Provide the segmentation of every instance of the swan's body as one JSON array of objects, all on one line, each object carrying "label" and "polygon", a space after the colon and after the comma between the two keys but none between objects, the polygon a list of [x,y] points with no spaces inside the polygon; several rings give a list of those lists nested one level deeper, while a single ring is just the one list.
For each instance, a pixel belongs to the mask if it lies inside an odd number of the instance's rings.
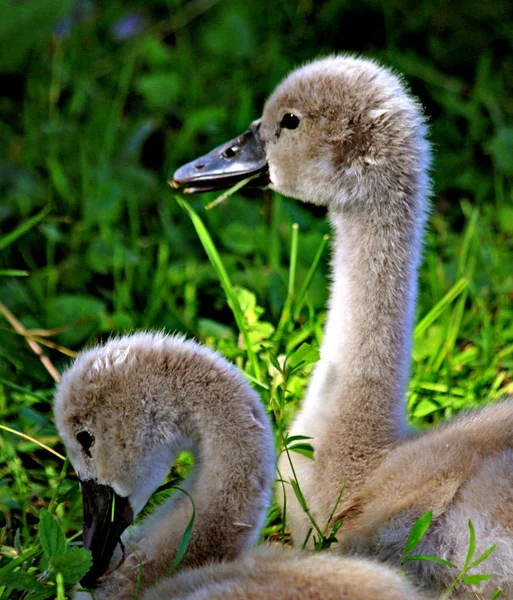
[{"label": "swan's body", "polygon": [[311,555],[305,552],[272,548],[260,548],[235,561],[220,565],[212,565],[192,571],[187,571],[156,586],[143,600],[339,600],[421,600],[421,595],[405,579],[383,565],[376,562],[353,558],[342,558],[327,554]]},{"label": "swan's body", "polygon": [[[506,597],[513,597],[513,405],[508,402],[457,419],[418,438],[406,429],[404,400],[409,371],[410,349],[417,290],[417,272],[429,190],[429,149],[422,112],[397,77],[370,61],[345,57],[332,57],[308,64],[291,73],[277,88],[266,104],[262,118],[251,126],[248,134],[181,168],[175,175],[175,187],[186,183],[193,193],[222,185],[222,158],[231,181],[267,168],[270,188],[299,200],[326,206],[334,230],[333,281],[321,354],[308,391],[289,433],[312,436],[316,460],[293,457],[297,479],[312,513],[322,527],[328,519],[347,476],[348,481],[339,515],[345,522],[337,534],[342,550],[355,549],[398,563],[411,525],[424,512],[433,508],[434,522],[418,553],[437,555],[463,566],[468,544],[467,520],[472,518],[480,551],[497,542],[497,550],[479,568],[496,576],[482,587],[488,597],[500,584]],[[454,572],[436,563],[410,562],[407,568],[428,586],[439,591],[454,579]],[[301,545],[311,524],[289,487],[287,491],[287,517],[295,542]],[[247,153],[237,162],[250,137],[257,142],[256,160],[248,169]],[[292,475],[287,456],[282,456],[279,469],[286,479]],[[460,597],[474,592],[462,586]]]},{"label": "swan's body", "polygon": [[[116,569],[102,578],[93,598],[97,600],[133,600],[142,563],[140,597],[148,599],[269,598],[308,600],[375,600],[377,589],[386,588],[378,597],[391,600],[421,599],[403,577],[376,563],[331,557],[312,556],[267,548],[245,553],[257,540],[270,501],[274,470],[273,436],[268,419],[255,393],[233,366],[214,352],[184,339],[156,334],[142,333],[110,341],[105,345],[83,352],[63,377],[55,398],[56,423],[81,482],[84,499],[84,541],[93,552],[93,568],[85,582],[89,586],[104,574],[121,533],[164,478],[179,450],[193,449],[196,466],[185,484],[195,504],[196,517],[189,544],[175,577],[166,579],[192,512],[190,501],[183,496],[173,497],[124,537],[127,559]],[[90,598],[89,593],[77,592],[75,598]],[[111,561],[111,570],[119,563],[118,557]]]}]

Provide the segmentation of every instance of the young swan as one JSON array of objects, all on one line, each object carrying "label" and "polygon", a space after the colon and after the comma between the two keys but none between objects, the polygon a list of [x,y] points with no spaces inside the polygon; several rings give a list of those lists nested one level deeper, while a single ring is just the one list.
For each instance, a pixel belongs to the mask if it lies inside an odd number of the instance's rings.
[{"label": "young swan", "polygon": [[[180,564],[181,568],[234,558],[256,542],[270,504],[275,460],[273,437],[269,421],[257,395],[233,366],[216,353],[193,342],[159,334],[140,333],[112,340],[105,345],[83,352],[63,376],[55,397],[55,419],[69,456],[81,482],[84,504],[84,545],[93,552],[93,568],[81,582],[89,586],[105,573],[120,536],[163,480],[180,451],[192,450],[196,466],[185,484],[195,504],[196,517],[187,551]],[[192,515],[192,504],[185,495],[178,492],[133,530],[125,541],[128,557],[120,567],[103,580],[95,598],[133,598],[141,560],[143,564],[141,590],[168,574],[183,534]]]},{"label": "young swan", "polygon": [[156,586],[144,596],[144,600],[339,600],[419,600],[428,598],[414,589],[405,579],[380,563],[361,559],[339,557],[327,554],[311,555],[305,552],[272,548],[260,548],[231,563],[211,565],[198,569],[184,572]]},{"label": "young swan", "polygon": [[[354,548],[396,563],[400,558],[411,525],[425,511],[433,509],[434,521],[417,553],[441,556],[463,566],[468,545],[467,519],[472,519],[476,532],[478,553],[497,543],[496,551],[479,568],[496,576],[483,587],[486,598],[500,585],[506,597],[513,597],[513,406],[509,401],[462,417],[415,438],[406,428],[404,398],[407,385],[422,235],[428,205],[430,156],[422,110],[395,75],[369,60],[337,56],[313,62],[294,71],[280,84],[265,105],[263,116],[242,136],[176,171],[172,186],[187,185],[189,193],[221,188],[258,172],[258,181],[288,196],[326,207],[334,230],[333,281],[320,360],[290,434],[312,435],[316,461],[294,456],[297,478],[313,515],[322,526],[327,520],[347,476],[348,481],[339,516],[345,523],[337,535],[342,549]],[[454,578],[454,571],[434,563],[415,561],[406,567],[431,588],[442,589]],[[311,523],[287,487],[287,519],[297,544],[304,540]],[[284,478],[292,476],[288,461],[284,456],[279,465]],[[459,597],[474,593],[463,585]]]},{"label": "young swan", "polygon": [[[180,338],[145,332],[110,341],[105,345],[83,352],[63,377],[55,398],[56,423],[81,482],[84,499],[84,543],[93,553],[93,569],[81,582],[89,587],[105,572],[121,534],[165,476],[180,449],[193,449],[196,466],[187,486],[196,506],[196,517],[189,546],[178,568],[204,566],[164,580],[155,589],[150,587],[169,573],[181,537],[191,517],[190,501],[182,496],[170,499],[125,538],[128,557],[116,570],[102,578],[94,599],[134,599],[141,560],[143,564],[141,590],[148,590],[145,599],[266,598],[309,600],[403,600],[422,599],[402,576],[374,562],[303,554],[266,548],[244,555],[244,551],[255,542],[265,518],[274,477],[274,453],[271,426],[257,396],[234,367],[213,351]],[[74,598],[90,598],[89,594],[78,592]],[[221,560],[235,559],[239,559],[220,565]]]}]

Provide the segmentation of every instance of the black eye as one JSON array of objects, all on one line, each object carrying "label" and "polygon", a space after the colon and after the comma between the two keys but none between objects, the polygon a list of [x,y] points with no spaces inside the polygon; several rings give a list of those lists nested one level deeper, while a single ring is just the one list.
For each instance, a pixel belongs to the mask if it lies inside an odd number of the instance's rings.
[{"label": "black eye", "polygon": [[291,129],[296,129],[299,125],[300,121],[299,117],[298,117],[292,113],[288,113],[283,116],[283,117],[280,123],[280,127],[282,128]]},{"label": "black eye", "polygon": [[87,456],[91,457],[90,449],[94,442],[93,436],[87,431],[81,431],[76,434],[76,438],[78,442],[82,447]]}]

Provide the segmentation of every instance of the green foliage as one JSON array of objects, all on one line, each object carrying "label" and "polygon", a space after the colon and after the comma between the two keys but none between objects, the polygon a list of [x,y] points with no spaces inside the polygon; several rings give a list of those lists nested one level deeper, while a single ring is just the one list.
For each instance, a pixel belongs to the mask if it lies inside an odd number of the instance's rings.
[{"label": "green foliage", "polygon": [[410,561],[422,560],[424,561],[433,562],[452,568],[457,568],[457,566],[445,559],[434,556],[429,556],[413,555],[411,554],[422,540],[430,527],[432,519],[432,511],[430,510],[419,517],[411,529],[402,555],[401,564]]},{"label": "green foliage", "polygon": [[66,547],[66,542],[64,534],[61,527],[53,515],[50,514],[46,509],[42,508],[40,512],[39,531],[39,538],[43,551],[48,559],[51,560],[64,554]]},{"label": "green foliage", "polygon": [[56,572],[57,576],[60,574],[64,582],[73,584],[80,580],[88,571],[92,567],[91,552],[83,548],[75,547],[70,547],[62,556],[54,556],[51,562],[52,569]]},{"label": "green foliage", "polygon": [[192,512],[191,517],[181,537],[180,541],[175,557],[171,566],[168,572],[170,574],[174,572],[180,563],[184,556],[190,541],[195,520],[196,515],[196,511],[193,499],[186,491],[180,488],[174,487],[186,495],[191,503],[192,508]]},{"label": "green foliage", "polygon": [[0,575],[0,585],[20,591],[42,593],[46,588],[29,574],[17,571]]},{"label": "green foliage", "polygon": [[408,560],[408,556],[420,542],[430,526],[432,518],[432,512],[431,510],[419,517],[419,518],[413,526],[411,530],[404,549],[401,562],[404,562]]},{"label": "green foliage", "polygon": [[44,209],[37,214],[27,220],[23,222],[10,233],[2,236],[0,240],[0,250],[4,250],[8,246],[16,241],[20,237],[26,233],[35,226],[43,219],[48,215],[49,211],[49,207],[45,207]]},{"label": "green foliage", "polygon": [[189,215],[208,256],[218,276],[227,298],[228,304],[232,310],[240,332],[244,339],[249,360],[252,366],[253,374],[257,379],[261,378],[260,368],[249,335],[248,328],[245,326],[243,314],[236,294],[224,265],[208,231],[197,214],[184,200],[177,198],[178,202]]},{"label": "green foliage", "polygon": [[467,573],[473,568],[477,566],[492,554],[496,546],[495,544],[490,547],[477,558],[472,560],[474,556],[476,543],[475,536],[475,532],[471,519],[468,523],[470,538],[468,551],[465,563],[460,573],[448,590],[443,598],[450,598],[450,595],[459,583],[464,583],[474,585],[478,585],[482,582],[492,578],[494,574],[476,574],[468,575]]},{"label": "green foliage", "polygon": [[[475,586],[479,586],[483,582],[492,578],[494,574],[468,574],[470,570],[476,567],[492,554],[496,546],[495,544],[490,547],[477,558],[472,560],[475,554],[476,544],[475,532],[471,519],[468,524],[470,534],[468,551],[465,563],[451,585],[441,596],[441,600],[448,600],[458,585],[463,583]],[[436,556],[412,555],[412,551],[418,546],[426,534],[431,524],[432,518],[432,510],[420,516],[412,527],[402,555],[401,565],[409,561],[423,561],[434,562],[450,568],[458,569],[458,567],[445,559]],[[491,600],[494,600],[500,596],[502,590],[498,589],[493,595]]]},{"label": "green foliage", "polygon": [[[308,438],[288,438],[285,432],[317,359],[325,316],[329,227],[319,210],[267,193],[233,190],[229,199],[219,204],[213,195],[178,205],[166,182],[177,166],[239,133],[258,115],[267,94],[295,64],[325,53],[354,51],[375,57],[402,72],[426,108],[433,145],[435,198],[425,245],[408,405],[411,420],[424,426],[436,423],[466,407],[475,407],[513,393],[513,209],[511,179],[513,171],[513,28],[509,1],[465,1],[444,5],[406,0],[246,2],[191,3],[186,0],[79,1],[0,2],[0,148],[0,298],[61,370],[76,350],[102,337],[143,327],[186,332],[222,352],[242,370],[261,395],[275,421],[279,451],[315,458]],[[8,598],[12,587],[32,599],[51,594],[63,597],[88,560],[70,542],[80,535],[81,506],[78,485],[69,469],[37,443],[65,453],[51,418],[53,382],[25,341],[0,315],[0,422],[32,440],[1,430],[0,448],[0,598]],[[332,544],[337,531],[312,522],[312,534],[318,548]],[[134,13],[141,15],[142,29],[133,35],[119,36],[121,18]],[[265,534],[286,539],[286,527],[274,507]],[[61,531],[69,542],[63,555],[54,554],[62,545]],[[49,579],[36,581],[49,568]],[[413,560],[413,545],[404,560]]]},{"label": "green foliage", "polygon": [[[85,575],[91,566],[92,560],[90,551],[83,548],[67,546],[66,539],[61,524],[49,511],[42,507],[40,514],[38,529],[40,548],[36,545],[31,552],[23,554],[20,542],[20,537],[18,532],[14,550],[20,555],[0,569],[0,597],[9,597],[2,594],[4,589],[25,592],[31,600],[42,600],[51,596],[64,597],[64,583],[72,585]],[[29,562],[40,555],[41,549],[44,554],[40,561],[44,566],[38,578],[34,577],[34,568],[29,566]],[[25,562],[29,571],[18,570],[18,566],[23,568]]]}]

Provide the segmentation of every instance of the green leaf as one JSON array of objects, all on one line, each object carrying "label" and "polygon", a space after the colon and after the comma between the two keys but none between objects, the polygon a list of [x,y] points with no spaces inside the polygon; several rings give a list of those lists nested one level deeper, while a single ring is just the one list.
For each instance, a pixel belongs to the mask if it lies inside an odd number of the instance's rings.
[{"label": "green leaf", "polygon": [[20,591],[33,592],[40,592],[45,590],[46,588],[29,574],[19,571],[9,573],[0,574],[0,585]]},{"label": "green leaf", "polygon": [[42,508],[40,512],[39,531],[39,536],[42,548],[46,556],[50,559],[63,555],[66,550],[66,542],[64,534],[60,525],[54,516],[49,513],[45,508]]},{"label": "green leaf", "polygon": [[330,548],[332,544],[338,543],[338,540],[335,535],[333,531],[327,538],[325,537],[321,538],[321,540],[315,542],[315,550],[318,551],[322,551]]},{"label": "green leaf", "polygon": [[207,211],[217,206],[223,202],[229,197],[243,187],[250,181],[259,175],[253,175],[249,177],[240,181],[230,188],[225,191],[213,201],[204,207]]},{"label": "green leaf", "polygon": [[50,564],[53,572],[61,573],[66,583],[74,584],[78,581],[90,570],[92,563],[92,555],[89,549],[72,546],[62,555],[53,557]]},{"label": "green leaf", "polygon": [[288,357],[287,365],[290,370],[294,370],[300,366],[317,362],[319,360],[320,356],[318,349],[314,349],[309,343],[304,343]]},{"label": "green leaf", "polygon": [[311,536],[313,532],[313,528],[311,527],[310,527],[302,545],[301,548],[303,550],[305,549]]},{"label": "green leaf", "polygon": [[238,299],[227,271],[214,243],[206,227],[198,215],[187,202],[176,196],[176,201],[180,206],[188,215],[191,220],[206,253],[211,263],[214,268],[223,288],[229,305],[233,313],[240,332],[244,341],[248,358],[252,366],[253,374],[257,380],[261,380],[261,372],[257,357],[253,349]]},{"label": "green leaf", "polygon": [[499,588],[496,591],[490,599],[491,600],[497,600],[502,593],[503,590]]},{"label": "green leaf", "polygon": [[495,549],[497,545],[498,544],[494,544],[483,553],[479,558],[474,561],[469,565],[469,569],[473,568],[482,562],[492,554],[492,553]]},{"label": "green leaf", "polygon": [[282,373],[282,368],[278,360],[274,354],[270,353],[269,354],[269,359],[271,363],[278,371],[278,372]]},{"label": "green leaf", "polygon": [[15,535],[13,544],[16,551],[17,551],[18,555],[22,555],[23,554],[23,550],[21,542],[20,529],[17,529]]},{"label": "green leaf", "polygon": [[7,574],[5,573],[11,572],[17,567],[25,562],[27,562],[33,558],[42,551],[37,543],[36,545],[17,558],[11,561],[6,565],[0,569],[0,575]]},{"label": "green leaf", "polygon": [[[28,219],[9,233],[0,237],[0,250],[4,249],[30,230],[42,220],[50,211],[50,207],[49,205],[32,217]],[[1,37],[1,30],[0,32],[0,39]]]},{"label": "green leaf", "polygon": [[419,517],[411,529],[403,554],[403,560],[405,560],[406,556],[411,553],[423,538],[431,523],[432,517],[432,511],[428,511]]},{"label": "green leaf", "polygon": [[[24,270],[10,269],[0,269],[0,276],[22,277],[30,275],[29,274],[29,272]],[[1,244],[1,239],[0,242]]]},{"label": "green leaf", "polygon": [[335,523],[332,530],[332,534],[330,535],[335,535],[343,524],[343,520],[340,520]]},{"label": "green leaf", "polygon": [[295,435],[291,436],[287,435],[286,439],[285,437],[284,445],[288,447],[292,442],[303,440],[307,440],[314,439],[310,436],[300,435]]},{"label": "green leaf", "polygon": [[491,574],[478,574],[474,575],[470,575],[462,578],[460,582],[472,585],[478,585],[482,582],[490,579],[494,576]]},{"label": "green leaf", "polygon": [[301,507],[305,512],[309,510],[308,509],[307,503],[300,488],[298,484],[294,479],[290,479],[290,483],[292,487],[297,499],[300,504]]},{"label": "green leaf", "polygon": [[191,538],[193,526],[195,521],[196,513],[195,506],[191,496],[187,492],[181,488],[176,487],[174,488],[178,490],[187,495],[192,505],[192,515],[186,528],[181,538],[177,552],[173,562],[169,570],[168,569],[168,574],[173,573],[180,563],[184,556],[189,544]]},{"label": "green leaf", "polygon": [[303,455],[312,460],[314,459],[314,450],[311,444],[307,443],[299,443],[292,446],[289,446],[289,450]]},{"label": "green leaf", "polygon": [[440,410],[441,409],[441,405],[427,398],[423,398],[417,405],[414,410],[413,415],[415,419],[421,419]]},{"label": "green leaf", "polygon": [[475,551],[475,530],[473,526],[472,522],[469,518],[468,523],[470,537],[469,546],[465,563],[465,570],[467,570],[470,564],[470,562]]},{"label": "green leaf", "polygon": [[51,585],[46,587],[39,592],[34,592],[30,594],[29,599],[32,600],[46,600],[51,597],[55,597],[57,589],[55,585]]},{"label": "green leaf", "polygon": [[433,562],[452,568],[458,568],[457,566],[450,562],[444,559],[435,556],[425,555],[409,555],[403,559],[403,562],[418,560]]},{"label": "green leaf", "polygon": [[329,235],[324,235],[319,246],[308,273],[299,292],[294,310],[293,319],[297,320],[306,299],[306,296],[316,273],[322,257],[329,238]]},{"label": "green leaf", "polygon": [[[346,476],[340,490],[339,494],[335,503],[327,520],[324,528],[323,537],[327,531],[330,524],[331,523],[340,503],[346,488],[347,484],[347,478]],[[335,537],[334,536],[343,523],[343,518],[342,520],[337,521],[332,528],[331,536]]]},{"label": "green leaf", "polygon": [[469,283],[467,279],[463,278],[456,282],[453,286],[422,319],[416,326],[414,332],[414,337],[417,338],[426,331],[453,302],[468,286]]}]

